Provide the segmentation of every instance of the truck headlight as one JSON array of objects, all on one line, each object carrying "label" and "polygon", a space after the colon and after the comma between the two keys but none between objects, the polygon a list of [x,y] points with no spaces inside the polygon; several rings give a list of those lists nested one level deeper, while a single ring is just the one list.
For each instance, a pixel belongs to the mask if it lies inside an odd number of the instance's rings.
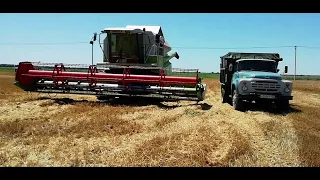
[{"label": "truck headlight", "polygon": [[246,91],[248,89],[247,86],[243,86],[242,89],[244,91]]},{"label": "truck headlight", "polygon": [[287,86],[284,90],[284,92],[288,93],[289,91],[290,93],[290,90]]}]

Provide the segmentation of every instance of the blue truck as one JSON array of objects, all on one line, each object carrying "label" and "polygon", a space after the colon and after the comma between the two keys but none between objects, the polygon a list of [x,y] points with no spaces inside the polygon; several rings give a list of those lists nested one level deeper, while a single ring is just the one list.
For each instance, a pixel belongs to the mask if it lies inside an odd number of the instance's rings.
[{"label": "blue truck", "polygon": [[[259,53],[237,52],[230,52],[225,55],[220,57],[221,60],[220,65],[220,74],[221,96],[222,103],[228,103],[232,105],[235,110],[242,111],[246,109],[246,102],[252,102],[265,104],[270,103],[275,104],[275,107],[279,110],[287,110],[289,107],[289,101],[293,99],[292,92],[292,82],[288,80],[284,80],[279,73],[278,63],[283,60],[278,53]],[[288,66],[285,66],[285,73],[288,73]]]}]

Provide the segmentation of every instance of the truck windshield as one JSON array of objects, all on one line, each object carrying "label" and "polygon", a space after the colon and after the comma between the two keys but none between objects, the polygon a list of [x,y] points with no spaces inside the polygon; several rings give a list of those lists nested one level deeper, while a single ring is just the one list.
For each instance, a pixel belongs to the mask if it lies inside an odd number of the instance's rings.
[{"label": "truck windshield", "polygon": [[255,60],[243,60],[245,61],[240,61],[238,64],[238,71],[258,71],[273,72],[277,72],[277,65],[275,61],[271,61]]}]

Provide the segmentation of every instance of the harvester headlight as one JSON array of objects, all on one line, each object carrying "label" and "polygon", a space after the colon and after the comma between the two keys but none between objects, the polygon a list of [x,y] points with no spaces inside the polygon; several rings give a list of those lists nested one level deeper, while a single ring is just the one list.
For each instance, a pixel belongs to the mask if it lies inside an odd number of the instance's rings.
[{"label": "harvester headlight", "polygon": [[249,88],[247,86],[243,86],[242,89],[244,91],[245,91]]},{"label": "harvester headlight", "polygon": [[284,92],[288,93],[289,91],[290,93],[290,90],[287,86],[284,90]]}]

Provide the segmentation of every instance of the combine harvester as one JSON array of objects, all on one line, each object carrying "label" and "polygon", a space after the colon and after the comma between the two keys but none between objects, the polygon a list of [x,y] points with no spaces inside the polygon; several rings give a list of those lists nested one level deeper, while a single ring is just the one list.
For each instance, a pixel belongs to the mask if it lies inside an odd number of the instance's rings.
[{"label": "combine harvester", "polygon": [[[26,91],[33,92],[56,93],[96,95],[100,101],[111,95],[116,96],[138,96],[155,97],[165,99],[188,100],[201,101],[205,99],[206,85],[202,83],[198,75],[198,70],[196,77],[185,77],[169,76],[172,72],[172,64],[168,61],[174,57],[179,58],[179,56],[176,52],[169,54],[171,47],[165,40],[160,26],[128,26],[125,28],[106,28],[99,34],[95,33],[91,42],[93,53],[93,44],[99,35],[99,44],[103,54],[103,62],[93,66],[93,54],[92,55],[92,65],[69,64],[55,63],[50,64],[27,62],[20,62],[16,72],[15,85]],[[106,35],[101,44],[101,35]]]}]

